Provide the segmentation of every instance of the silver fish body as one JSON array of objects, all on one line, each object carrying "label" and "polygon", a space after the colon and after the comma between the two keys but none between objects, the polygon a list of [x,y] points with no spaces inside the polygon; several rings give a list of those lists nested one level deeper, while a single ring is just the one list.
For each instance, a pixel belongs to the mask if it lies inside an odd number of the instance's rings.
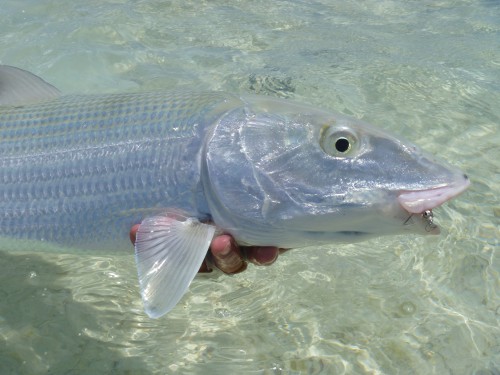
[{"label": "silver fish body", "polygon": [[131,226],[140,222],[145,217],[168,207],[175,207],[201,219],[206,219],[209,214],[200,179],[203,144],[211,127],[238,99],[222,93],[139,93],[133,94],[90,96],[65,96],[48,102],[25,106],[0,109],[0,236],[39,240],[82,249],[114,250],[129,247],[128,232]]},{"label": "silver fish body", "polygon": [[230,234],[241,244],[292,248],[330,243],[359,241],[379,236],[405,233],[438,234],[431,210],[464,191],[470,182],[460,170],[434,158],[410,143],[361,121],[291,101],[255,96],[237,96],[221,93],[162,92],[87,96],[61,96],[56,88],[28,72],[12,67],[0,66],[0,234],[3,249],[55,247],[63,251],[72,249],[108,251],[127,249],[129,229],[140,222],[135,248],[140,288],[146,312],[152,317],[159,317],[174,307],[187,289],[205,256],[217,228]]}]

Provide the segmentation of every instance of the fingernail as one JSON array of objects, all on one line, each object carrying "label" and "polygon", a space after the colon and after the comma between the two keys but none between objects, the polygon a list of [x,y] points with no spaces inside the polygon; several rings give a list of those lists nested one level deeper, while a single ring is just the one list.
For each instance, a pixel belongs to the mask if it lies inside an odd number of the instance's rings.
[{"label": "fingernail", "polygon": [[252,261],[257,264],[260,265],[269,265],[275,262],[278,256],[279,252],[279,250],[274,247],[258,247],[253,250],[253,254]]},{"label": "fingernail", "polygon": [[225,256],[229,255],[232,250],[233,247],[231,241],[227,241],[227,242],[220,253],[219,254],[223,256]]}]

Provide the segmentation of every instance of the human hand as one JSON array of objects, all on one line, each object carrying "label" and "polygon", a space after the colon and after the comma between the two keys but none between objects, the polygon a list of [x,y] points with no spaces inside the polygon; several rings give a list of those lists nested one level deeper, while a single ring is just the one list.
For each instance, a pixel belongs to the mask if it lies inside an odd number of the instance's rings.
[{"label": "human hand", "polygon": [[[234,240],[232,236],[226,234],[222,234],[213,238],[211,243],[210,250],[198,272],[211,272],[213,266],[219,268],[222,272],[230,274],[238,273],[245,270],[248,262],[258,265],[269,265],[275,262],[279,254],[287,250],[271,247],[265,247],[261,246],[255,247],[240,247]],[[136,234],[140,224],[135,224],[130,231],[130,241],[135,245]]]}]

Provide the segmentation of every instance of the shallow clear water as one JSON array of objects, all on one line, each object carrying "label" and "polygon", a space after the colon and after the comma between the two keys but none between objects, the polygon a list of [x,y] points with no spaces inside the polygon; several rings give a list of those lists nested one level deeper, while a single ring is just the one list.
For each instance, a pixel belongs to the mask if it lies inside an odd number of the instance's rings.
[{"label": "shallow clear water", "polygon": [[500,262],[499,258],[500,178],[500,2],[494,0],[476,1],[232,1],[34,1],[3,0],[0,15],[0,62],[34,71],[65,92],[95,93],[185,87],[259,93],[291,98],[358,117],[404,136],[465,170],[473,182],[466,194],[434,212],[443,232],[440,237],[389,237],[358,244],[296,250],[283,255],[275,265],[266,268],[250,267],[246,272],[232,277],[216,274],[198,277],[181,303],[166,318],[149,320],[142,311],[132,255],[92,255],[1,252],[0,257],[0,374],[222,374],[500,374]]}]

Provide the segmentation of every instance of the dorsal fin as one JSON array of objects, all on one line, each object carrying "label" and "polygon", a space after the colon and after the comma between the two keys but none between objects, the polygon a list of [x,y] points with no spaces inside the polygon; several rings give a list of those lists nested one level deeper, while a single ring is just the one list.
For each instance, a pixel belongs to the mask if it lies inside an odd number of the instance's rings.
[{"label": "dorsal fin", "polygon": [[0,65],[0,106],[21,106],[57,98],[61,94],[59,90],[39,77],[27,71],[7,65]]}]

